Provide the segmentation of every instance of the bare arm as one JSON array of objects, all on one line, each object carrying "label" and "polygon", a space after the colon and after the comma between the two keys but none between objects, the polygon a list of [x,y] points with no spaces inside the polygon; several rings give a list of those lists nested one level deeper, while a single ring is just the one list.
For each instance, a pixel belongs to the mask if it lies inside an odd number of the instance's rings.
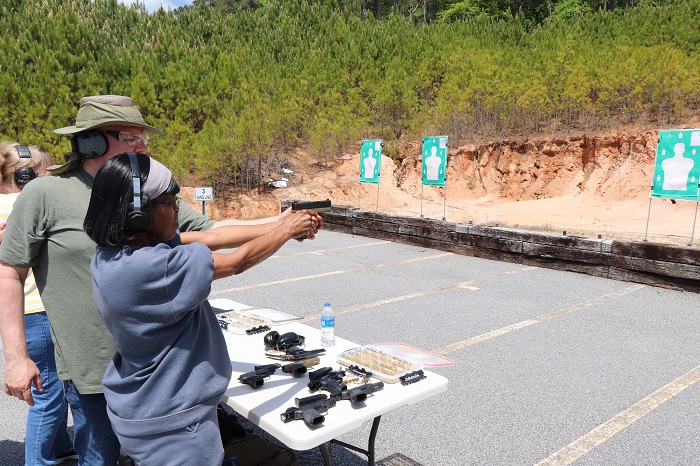
[{"label": "bare arm", "polygon": [[313,238],[322,224],[322,219],[316,212],[304,210],[290,214],[277,226],[265,234],[247,242],[231,253],[225,254],[213,253],[214,263],[214,279],[222,278],[233,275],[239,274],[267,259],[289,240],[304,235],[308,235],[309,239]]},{"label": "bare arm", "polygon": [[269,232],[281,224],[281,222],[269,223],[258,225],[249,225],[225,226],[205,231],[195,231],[181,232],[181,240],[182,244],[190,244],[194,242],[199,242],[205,244],[211,251],[227,248],[236,248]]},{"label": "bare arm", "polygon": [[34,405],[30,389],[32,381],[37,388],[42,391],[42,384],[38,368],[28,355],[24,325],[24,284],[28,272],[28,268],[15,267],[0,261],[0,296],[5,297],[5,302],[0,308],[0,334],[3,344],[3,350],[6,366],[4,390],[6,394],[16,397],[32,406]]},{"label": "bare arm", "polygon": [[6,219],[2,219],[1,221],[0,219],[0,244],[2,241],[2,239],[5,233],[7,222],[7,220]]},{"label": "bare arm", "polygon": [[228,219],[220,221],[217,221],[213,228],[214,229],[226,226],[240,226],[259,225],[263,225],[271,223],[276,223],[283,220],[285,218],[291,213],[291,206],[283,212],[278,215],[259,219],[248,220],[232,219]]}]

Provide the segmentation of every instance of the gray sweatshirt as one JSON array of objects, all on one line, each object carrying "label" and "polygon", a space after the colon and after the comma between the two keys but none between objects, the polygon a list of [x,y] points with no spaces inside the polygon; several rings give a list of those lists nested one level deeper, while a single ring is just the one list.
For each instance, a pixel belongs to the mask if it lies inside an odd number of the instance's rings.
[{"label": "gray sweatshirt", "polygon": [[231,366],[224,338],[213,311],[207,300],[213,276],[213,260],[210,250],[203,244],[180,245],[179,233],[172,241],[148,247],[97,248],[91,266],[96,306],[114,340],[117,352],[108,367],[103,379],[103,386],[111,422],[116,433],[122,435],[140,436],[160,433],[187,426],[201,419],[219,402],[228,385],[231,375]]}]

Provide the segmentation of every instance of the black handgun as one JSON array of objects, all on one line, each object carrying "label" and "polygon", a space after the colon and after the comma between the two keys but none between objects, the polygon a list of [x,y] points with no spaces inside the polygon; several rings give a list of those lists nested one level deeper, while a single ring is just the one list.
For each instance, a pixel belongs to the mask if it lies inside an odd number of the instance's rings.
[{"label": "black handgun", "polygon": [[249,372],[243,374],[239,376],[239,382],[250,385],[252,388],[256,389],[260,387],[264,384],[264,379],[272,375],[277,369],[282,366],[279,364],[272,364],[264,366],[256,366],[256,370]]},{"label": "black handgun", "polygon": [[341,370],[335,371],[329,367],[325,367],[309,373],[309,380],[308,387],[312,393],[321,390],[328,391],[333,398],[339,394],[348,387],[341,383],[346,372]]},{"label": "black handgun", "polygon": [[384,383],[380,381],[375,383],[362,385],[358,386],[354,388],[341,391],[339,395],[335,395],[335,398],[341,400],[349,400],[354,403],[364,402],[367,398],[367,395],[383,389],[384,387]]},{"label": "black handgun", "polygon": [[367,399],[367,395],[384,388],[384,383],[380,381],[376,383],[362,385],[348,390],[346,385],[342,383],[345,372],[341,370],[335,371],[329,367],[325,367],[309,373],[309,377],[310,381],[308,387],[312,393],[319,390],[324,390],[330,392],[330,397],[339,400],[349,400],[353,403],[359,403],[363,402]]},{"label": "black handgun", "polygon": [[[331,201],[327,199],[328,200],[322,201],[298,201],[292,202],[292,211],[308,210],[312,210],[318,213],[326,212],[330,211],[331,205]],[[298,240],[302,240],[308,238],[308,235],[303,235],[296,238]]]},{"label": "black handgun", "polygon": [[285,412],[281,414],[281,420],[285,423],[295,420],[303,420],[310,427],[323,423],[325,419],[323,413],[327,413],[330,408],[335,407],[337,401],[333,398],[329,398],[322,394],[323,398],[316,396],[307,397],[306,399],[296,399],[296,406],[287,408]]},{"label": "black handgun", "polygon": [[313,210],[318,213],[327,212],[331,209],[331,201],[328,199],[320,201],[298,201],[292,202],[292,211],[307,210]]},{"label": "black handgun", "polygon": [[298,363],[289,363],[281,366],[278,364],[271,364],[265,365],[255,366],[255,371],[262,370],[281,368],[284,373],[290,373],[294,376],[299,376],[304,374],[307,372],[307,368],[304,364]]},{"label": "black handgun", "polygon": [[319,401],[327,400],[328,396],[324,394],[316,394],[318,395],[313,395],[305,397],[299,398],[295,398],[295,407],[300,407]]}]

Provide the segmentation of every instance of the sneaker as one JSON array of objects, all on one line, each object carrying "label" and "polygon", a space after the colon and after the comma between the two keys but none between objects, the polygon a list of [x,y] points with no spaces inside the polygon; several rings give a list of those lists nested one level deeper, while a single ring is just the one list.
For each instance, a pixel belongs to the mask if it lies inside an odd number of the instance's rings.
[{"label": "sneaker", "polygon": [[71,448],[71,449],[63,453],[56,456],[55,463],[58,464],[62,463],[69,460],[78,460],[78,456],[75,451]]}]

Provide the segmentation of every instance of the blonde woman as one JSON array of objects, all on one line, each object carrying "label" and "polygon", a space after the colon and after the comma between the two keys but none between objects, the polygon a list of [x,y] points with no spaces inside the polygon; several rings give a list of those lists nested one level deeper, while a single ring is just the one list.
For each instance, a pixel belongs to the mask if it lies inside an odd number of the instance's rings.
[{"label": "blonde woman", "polygon": [[[25,311],[24,320],[27,349],[31,358],[40,370],[39,375],[27,390],[31,390],[33,402],[29,409],[26,426],[25,451],[25,465],[53,465],[76,457],[73,451],[71,441],[66,430],[67,410],[62,383],[58,379],[53,346],[50,334],[50,326],[34,278],[30,269],[25,283],[24,294]],[[35,178],[46,174],[46,169],[53,161],[36,147],[3,142],[0,145],[0,242],[15,201],[24,186]],[[5,353],[13,348],[4,348]]]}]

